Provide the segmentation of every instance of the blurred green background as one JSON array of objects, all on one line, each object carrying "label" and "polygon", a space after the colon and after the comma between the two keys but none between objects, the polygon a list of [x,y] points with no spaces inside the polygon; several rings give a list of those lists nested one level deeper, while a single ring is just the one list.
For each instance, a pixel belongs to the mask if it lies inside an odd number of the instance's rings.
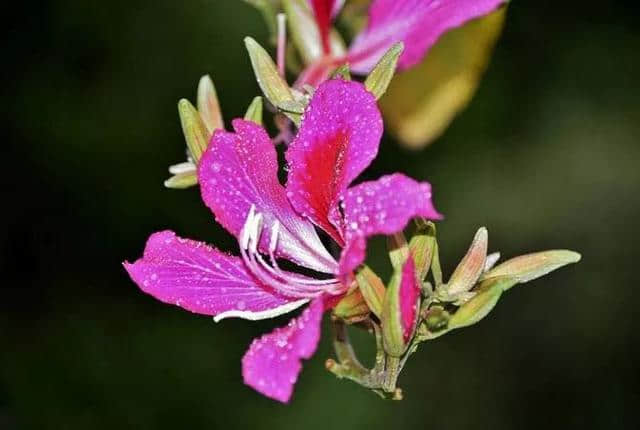
[{"label": "blurred green background", "polygon": [[266,30],[258,13],[239,0],[141,1],[106,1],[54,0],[42,2],[15,2],[3,25],[3,166],[5,181],[0,239],[2,274],[0,335],[0,429],[102,429],[249,428],[253,429],[514,428],[637,428],[640,395],[637,274],[640,203],[640,89],[637,78],[640,67],[639,7],[635,1],[512,2],[505,30],[485,78],[472,104],[434,145],[420,152],[405,151],[387,136],[369,177],[400,170],[433,184],[437,207],[447,217],[439,226],[445,272],[450,272],[480,225],[489,227],[491,250],[500,250],[505,257],[546,248],[571,248],[583,253],[583,262],[508,292],[486,321],[430,343],[413,357],[401,378],[405,401],[385,402],[356,385],[336,379],[324,370],[323,361],[331,355],[329,335],[325,335],[317,355],[305,364],[292,404],[284,407],[242,385],[239,360],[252,338],[287,320],[256,323],[229,320],[219,323],[160,303],[141,293],[125,274],[120,262],[140,257],[148,234],[164,228],[232,250],[235,245],[200,201],[197,189],[174,191],[163,188],[167,165],[184,159],[184,147],[175,105],[180,96],[194,99],[197,79],[210,72],[216,82],[226,120],[240,115],[258,92],[241,39],[249,34],[266,43]]}]

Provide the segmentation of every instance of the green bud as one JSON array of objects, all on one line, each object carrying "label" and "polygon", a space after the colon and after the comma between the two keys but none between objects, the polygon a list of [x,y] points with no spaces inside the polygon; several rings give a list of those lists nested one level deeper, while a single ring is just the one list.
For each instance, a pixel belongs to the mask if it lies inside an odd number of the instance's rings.
[{"label": "green bud", "polygon": [[486,280],[501,277],[510,277],[516,280],[516,283],[524,283],[536,279],[549,273],[563,266],[580,261],[581,255],[575,252],[567,250],[549,250],[520,256],[506,261],[483,274],[481,279]]},{"label": "green bud", "polygon": [[187,99],[181,99],[178,104],[178,109],[183,132],[189,152],[193,158],[194,162],[198,162],[202,154],[206,150],[209,139],[209,133],[199,113],[193,105]]},{"label": "green bud", "polygon": [[[399,357],[403,355],[407,349],[414,332],[416,323],[418,319],[417,313],[420,303],[420,296],[418,292],[415,296],[415,302],[404,304],[411,307],[403,307],[402,298],[406,293],[405,288],[419,288],[416,284],[415,265],[410,257],[401,268],[395,270],[386,290],[382,310],[381,322],[382,328],[382,335],[385,352],[392,357]],[[402,313],[411,309],[416,313],[411,327],[405,327],[405,320]]]},{"label": "green bud", "polygon": [[382,312],[382,306],[385,295],[385,288],[382,281],[372,269],[365,265],[356,274],[356,281],[364,299],[369,309],[379,318],[381,318]]},{"label": "green bud", "polygon": [[446,329],[448,325],[450,317],[450,314],[445,310],[442,307],[436,306],[424,312],[424,322],[429,332],[437,332]]},{"label": "green bud", "polygon": [[339,77],[340,78],[347,81],[351,81],[351,77],[349,65],[347,64],[343,64],[337,68],[331,73],[330,78],[331,79]]},{"label": "green bud", "polygon": [[166,188],[175,189],[183,189],[188,188],[192,186],[197,185],[198,181],[197,175],[195,171],[191,171],[177,174],[166,180],[164,184]]},{"label": "green bud", "polygon": [[403,232],[399,232],[394,234],[387,237],[387,247],[390,260],[394,270],[400,270],[407,259],[409,255],[409,248],[407,241]]},{"label": "green bud", "polygon": [[476,295],[461,306],[451,317],[449,321],[449,328],[452,329],[464,327],[472,325],[484,318],[496,305],[503,291],[515,283],[514,279],[510,278],[498,278],[482,283],[475,291]]},{"label": "green bud", "polygon": [[279,74],[276,66],[272,59],[265,49],[261,46],[251,37],[246,37],[244,40],[257,81],[266,98],[275,106],[287,101],[295,101],[289,87],[285,81]]},{"label": "green bud", "polygon": [[399,57],[404,49],[404,45],[401,41],[392,46],[382,57],[371,72],[367,77],[364,83],[366,88],[378,99],[380,99],[387,89],[394,75]]},{"label": "green bud", "polygon": [[483,227],[478,230],[468,251],[459,264],[452,275],[447,285],[447,293],[451,296],[455,296],[468,291],[474,286],[484,269],[487,252],[488,240],[488,231]]},{"label": "green bud", "polygon": [[263,125],[263,106],[262,97],[258,96],[253,99],[246,112],[244,116],[245,120],[251,121],[259,125]]},{"label": "green bud", "polygon": [[197,92],[197,107],[203,121],[210,135],[217,129],[223,129],[224,126],[216,90],[212,80],[209,75],[205,75],[200,79]]},{"label": "green bud", "polygon": [[409,243],[409,249],[415,261],[417,276],[420,281],[424,280],[427,275],[432,262],[433,257],[436,244],[435,233],[435,228],[434,224],[429,222],[422,225],[411,239]]},{"label": "green bud", "polygon": [[350,290],[338,303],[333,310],[334,315],[350,323],[358,322],[364,320],[369,315],[370,310],[364,298],[360,289],[356,287]]}]

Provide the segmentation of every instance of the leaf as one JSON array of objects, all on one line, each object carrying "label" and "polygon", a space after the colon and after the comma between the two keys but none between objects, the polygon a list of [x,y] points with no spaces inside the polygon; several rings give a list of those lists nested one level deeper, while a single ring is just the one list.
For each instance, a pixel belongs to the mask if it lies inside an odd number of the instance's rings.
[{"label": "leaf", "polygon": [[503,26],[506,8],[502,8],[487,16],[473,21],[444,35],[431,50],[422,63],[396,76],[391,83],[385,96],[381,101],[381,106],[389,127],[405,146],[416,148],[424,147],[442,134],[457,113],[469,103],[489,62],[491,53]]}]

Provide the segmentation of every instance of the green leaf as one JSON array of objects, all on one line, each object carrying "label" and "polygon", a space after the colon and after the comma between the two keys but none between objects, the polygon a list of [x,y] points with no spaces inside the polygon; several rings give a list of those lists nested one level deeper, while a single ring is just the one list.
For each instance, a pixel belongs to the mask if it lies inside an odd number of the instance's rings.
[{"label": "green leaf", "polygon": [[516,280],[516,283],[524,283],[538,278],[566,265],[579,262],[581,258],[581,254],[568,250],[549,250],[520,256],[506,261],[500,264],[482,275],[483,280],[507,276]]},{"label": "green leaf", "polygon": [[365,87],[379,100],[385,93],[394,75],[399,57],[404,49],[404,45],[402,42],[398,42],[391,47],[382,57],[371,72],[367,77],[364,83]]},{"label": "green leaf", "polygon": [[382,316],[382,306],[385,294],[385,288],[381,279],[369,267],[365,265],[356,273],[356,280],[364,298],[370,310],[379,318]]},{"label": "green leaf", "polygon": [[484,269],[487,252],[488,242],[488,233],[486,228],[482,227],[477,231],[470,247],[466,254],[457,266],[448,283],[446,291],[451,296],[455,296],[468,291],[474,286]]},{"label": "green leaf", "polygon": [[422,63],[396,76],[391,83],[385,97],[381,101],[381,107],[385,116],[386,124],[404,145],[414,148],[421,148],[439,137],[459,111],[469,103],[489,62],[491,53],[503,26],[506,8],[502,8],[496,12],[446,33],[429,52]]},{"label": "green leaf", "polygon": [[199,113],[193,105],[187,99],[181,99],[178,103],[178,109],[182,127],[188,149],[196,164],[207,147],[209,139],[209,133]]},{"label": "green leaf", "polygon": [[216,90],[212,80],[208,74],[200,78],[197,93],[197,108],[210,135],[217,129],[223,129],[224,125]]},{"label": "green leaf", "polygon": [[262,97],[258,96],[253,99],[246,112],[244,116],[244,120],[252,121],[259,125],[263,125],[263,106]]}]

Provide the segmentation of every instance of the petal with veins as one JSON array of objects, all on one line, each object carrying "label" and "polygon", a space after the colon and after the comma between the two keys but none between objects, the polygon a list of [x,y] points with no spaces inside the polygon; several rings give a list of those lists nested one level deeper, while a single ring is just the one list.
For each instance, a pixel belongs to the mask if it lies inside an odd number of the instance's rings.
[{"label": "petal with veins", "polygon": [[[284,187],[279,183],[277,176],[278,169],[277,156],[274,146],[264,129],[251,121],[233,120],[234,133],[217,130],[214,134],[207,150],[203,155],[198,167],[198,176],[203,200],[214,213],[218,222],[238,238],[253,204],[262,217],[263,227],[270,230],[277,221],[280,225],[280,233],[276,255],[287,258],[298,264],[321,272],[332,273],[337,265],[322,244],[312,224],[302,218],[295,212],[287,198]],[[264,235],[260,244],[260,250],[267,252],[270,240],[269,235]]]},{"label": "petal with veins", "polygon": [[349,184],[365,169],[376,156],[383,128],[381,116],[376,104],[375,97],[359,83],[334,79],[321,84],[316,91],[306,111],[298,134],[287,151],[286,156],[290,169],[287,185],[287,194],[294,208],[328,233],[339,243],[343,243],[342,230],[336,204]]},{"label": "petal with veins", "polygon": [[124,263],[125,268],[133,280],[142,290],[163,302],[173,304],[195,313],[215,316],[216,321],[228,317],[237,317],[252,320],[270,318],[286,313],[304,304],[307,300],[292,299],[278,294],[268,287],[258,284],[247,271],[241,259],[226,254],[203,243],[180,238],[170,231],[164,231],[153,234],[149,239],[142,258],[133,263]]},{"label": "petal with veins", "polygon": [[323,299],[316,299],[304,310],[300,316],[291,320],[286,327],[279,328],[253,341],[242,360],[242,372],[245,383],[266,396],[284,403],[288,402],[293,392],[294,385],[302,368],[301,359],[308,359],[315,353],[320,337],[322,315],[324,310]]},{"label": "petal with veins", "polygon": [[425,182],[421,183],[401,174],[394,174],[382,177],[376,181],[364,182],[349,189],[345,194],[343,204],[347,244],[342,254],[340,264],[340,275],[343,280],[348,279],[355,268],[364,261],[366,250],[366,238],[373,235],[380,234],[390,235],[401,231],[412,218],[419,216],[433,220],[441,219],[441,215],[434,208],[431,198],[431,185]]},{"label": "petal with veins", "polygon": [[359,73],[368,73],[388,49],[396,42],[403,41],[405,46],[404,51],[398,62],[399,69],[405,69],[418,63],[441,36],[450,29],[460,26],[466,22],[492,12],[505,2],[505,0],[374,0],[369,10],[369,21],[366,29],[357,36],[349,50],[348,59],[352,71]]}]

